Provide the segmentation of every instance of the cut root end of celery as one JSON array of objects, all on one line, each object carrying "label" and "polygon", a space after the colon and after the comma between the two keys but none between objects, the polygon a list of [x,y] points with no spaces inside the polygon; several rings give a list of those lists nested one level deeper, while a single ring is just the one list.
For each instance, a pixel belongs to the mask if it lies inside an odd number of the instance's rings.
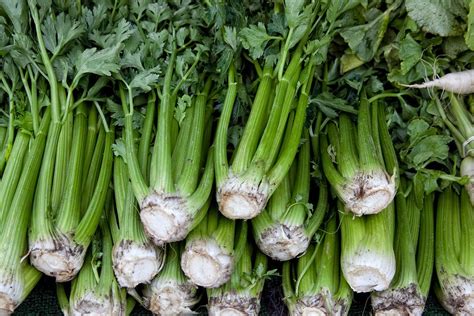
[{"label": "cut root end of celery", "polygon": [[442,283],[442,288],[443,296],[440,300],[442,305],[449,313],[457,315],[472,315],[474,308],[474,279],[459,275],[452,275],[445,278],[441,277],[439,282]]},{"label": "cut root end of celery", "polygon": [[75,300],[71,306],[71,314],[74,315],[120,315],[115,313],[114,312],[114,305],[112,301],[109,297],[97,297],[93,292],[89,292],[82,297],[77,300]]},{"label": "cut root end of celery", "polygon": [[154,193],[144,199],[141,204],[141,208],[140,217],[146,233],[155,244],[160,245],[167,243],[184,240],[187,235],[192,224],[192,210],[189,209],[186,199],[178,195],[174,195]]},{"label": "cut root end of celery", "polygon": [[140,284],[148,284],[159,271],[162,266],[163,258],[163,251],[159,248],[157,248],[150,244],[139,244],[135,242],[127,240],[123,240],[113,248],[113,268],[118,282],[121,287],[129,288],[133,288]]},{"label": "cut root end of celery", "polygon": [[9,294],[4,293],[0,293],[0,316],[3,315],[8,315],[12,314],[16,306],[16,304]]},{"label": "cut root end of celery", "polygon": [[209,315],[216,316],[220,316],[224,315],[231,316],[243,316],[247,315],[252,316],[257,316],[259,312],[260,308],[260,304],[258,299],[254,297],[247,297],[230,292],[218,297],[211,297],[209,300]]},{"label": "cut root end of celery", "polygon": [[173,280],[166,280],[168,281],[163,281],[156,284],[153,282],[146,294],[146,299],[145,303],[148,309],[156,315],[173,315],[190,314],[192,313],[191,308],[199,301],[195,295],[196,289],[195,285],[194,285],[189,282],[183,283],[179,283]]},{"label": "cut root end of celery", "polygon": [[56,282],[66,282],[72,280],[80,270],[84,261],[85,253],[84,247],[78,245],[68,237],[62,235],[56,239],[40,240],[33,242],[30,249],[30,259],[32,264],[40,271],[49,276],[55,277]]},{"label": "cut root end of celery", "polygon": [[367,172],[360,172],[350,180],[350,182],[343,186],[340,195],[347,209],[358,216],[373,214],[377,214],[387,207],[392,201],[395,195],[395,180],[394,176],[390,177],[386,172],[382,170]]},{"label": "cut root end of celery", "polygon": [[256,243],[261,251],[275,260],[284,261],[292,259],[296,257],[307,249],[310,240],[306,234],[304,227],[300,226],[288,226],[284,224],[276,224],[263,231],[263,233],[256,237]]},{"label": "cut root end of celery", "polygon": [[266,205],[269,198],[269,185],[265,180],[257,184],[250,181],[233,176],[231,176],[217,189],[217,201],[219,205],[219,209],[222,214],[228,218],[233,219],[251,219],[259,215]]},{"label": "cut root end of celery", "polygon": [[233,256],[223,249],[219,245],[214,239],[196,239],[187,245],[181,257],[181,266],[186,276],[188,276],[193,283],[206,288],[215,288],[220,286],[227,282],[230,279],[233,267]]},{"label": "cut root end of celery", "polygon": [[[392,280],[395,273],[395,263],[385,262],[376,265],[358,264],[357,262],[347,263],[342,262],[342,270],[346,280],[352,289],[356,292],[361,292],[382,291],[388,288]],[[375,258],[373,260],[381,260]]]},{"label": "cut root end of celery", "polygon": [[422,296],[416,284],[412,284],[406,287],[386,290],[381,292],[374,292],[371,297],[372,304],[375,315],[385,316],[394,315],[422,315],[424,309],[426,298]]},{"label": "cut root end of celery", "polygon": [[326,300],[322,294],[311,296],[307,296],[299,298],[291,309],[292,311],[292,315],[305,316],[321,316],[328,315],[330,310],[326,305]]}]

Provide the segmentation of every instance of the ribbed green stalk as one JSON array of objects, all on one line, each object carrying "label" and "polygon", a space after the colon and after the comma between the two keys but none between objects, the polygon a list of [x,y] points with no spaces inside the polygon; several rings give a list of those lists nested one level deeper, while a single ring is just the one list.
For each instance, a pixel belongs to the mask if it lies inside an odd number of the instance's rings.
[{"label": "ribbed green stalk", "polygon": [[112,238],[110,231],[104,218],[101,222],[100,226],[102,247],[101,251],[102,255],[101,260],[101,267],[100,276],[97,288],[98,295],[104,297],[111,296],[114,284],[116,283],[113,270],[112,263],[112,249],[113,245]]},{"label": "ribbed green stalk", "polygon": [[98,116],[97,110],[93,107],[89,107],[88,114],[87,113],[88,121],[87,128],[86,145],[85,149],[84,160],[83,187],[88,187],[85,184],[87,180],[88,174],[89,169],[94,166],[91,162],[93,158],[94,152],[96,145],[99,131]]},{"label": "ribbed green stalk", "polygon": [[329,297],[337,291],[339,284],[339,273],[340,269],[339,264],[340,260],[339,259],[339,234],[337,230],[337,221],[334,215],[329,221],[326,227],[326,233],[325,233],[321,251],[321,255],[319,259],[316,263],[317,275],[315,286],[317,291],[321,292],[321,290],[329,292]]},{"label": "ribbed green stalk", "polygon": [[416,260],[417,268],[418,282],[421,294],[425,297],[427,297],[429,292],[432,276],[434,264],[434,247],[435,241],[434,228],[434,212],[433,208],[434,200],[434,194],[431,194],[424,197],[424,202],[420,217],[420,228],[419,237]]},{"label": "ribbed green stalk", "polygon": [[317,278],[317,265],[314,263],[320,261],[322,253],[322,242],[308,248],[307,252],[297,260],[294,280],[296,281],[294,288],[295,293],[298,299],[306,295],[312,295],[316,293],[315,281]]},{"label": "ribbed green stalk", "polygon": [[92,197],[87,209],[76,228],[74,239],[76,243],[86,247],[90,242],[99,223],[105,203],[107,195],[107,189],[111,180],[113,160],[112,145],[114,142],[114,131],[113,129],[106,133],[105,149],[103,155],[99,177]]},{"label": "ribbed green stalk", "polygon": [[3,227],[4,221],[7,216],[12,200],[16,191],[18,182],[21,176],[24,163],[24,161],[30,140],[30,136],[26,133],[20,131],[15,138],[11,153],[0,182],[0,201],[2,201],[0,205],[0,227]]},{"label": "ribbed green stalk", "polygon": [[397,188],[399,180],[398,173],[398,161],[390,133],[389,132],[387,123],[386,118],[386,111],[384,106],[385,105],[381,104],[377,106],[378,110],[378,116],[377,114],[378,122],[378,128],[380,140],[381,150],[382,148],[383,161],[385,165],[386,170],[390,172],[394,172],[395,176],[395,183]]},{"label": "ribbed green stalk", "polygon": [[328,186],[326,180],[322,179],[320,183],[319,188],[318,200],[316,208],[315,208],[311,217],[308,221],[306,225],[306,231],[308,236],[313,236],[319,228],[323,221],[329,206],[328,201]]},{"label": "ribbed green stalk", "polygon": [[267,114],[270,106],[269,101],[272,90],[273,83],[272,74],[273,69],[269,66],[265,66],[257,91],[253,102],[251,111],[238,146],[234,154],[234,158],[232,164],[232,170],[237,174],[244,172],[249,166],[265,127]]},{"label": "ribbed green stalk", "polygon": [[120,228],[119,232],[121,240],[130,240],[142,243],[146,243],[147,239],[144,233],[142,224],[141,224],[136,207],[135,200],[128,177],[128,173],[126,165],[121,157],[116,157],[114,163],[114,171],[113,175],[115,198],[115,202],[117,207],[118,223]]},{"label": "ribbed green stalk", "polygon": [[228,219],[220,214],[216,209],[212,208],[209,212],[210,213],[208,221],[208,234],[214,238],[220,246],[224,248],[228,253],[232,253],[234,249],[235,223],[235,221]]},{"label": "ribbed green stalk", "polygon": [[92,249],[89,249],[85,258],[84,263],[79,273],[72,283],[70,297],[70,305],[74,305],[76,301],[80,300],[85,294],[97,288],[97,282],[96,277],[94,273]]},{"label": "ribbed green stalk", "polygon": [[[21,266],[21,276],[22,274],[24,280],[23,287],[23,291],[20,300],[20,302],[22,302],[26,299],[42,277],[42,273],[27,263],[22,261]],[[41,127],[40,126],[37,132],[37,137],[40,132]]]},{"label": "ribbed green stalk", "polygon": [[[340,150],[337,150],[336,157],[338,168],[342,175],[346,178],[350,178],[354,176],[359,170],[359,160],[360,158],[355,150],[354,145],[358,140],[353,136],[356,136],[358,131],[347,115],[344,114],[339,116],[339,132]],[[370,134],[370,129],[368,127],[369,131]],[[365,154],[360,155],[364,156]]]},{"label": "ribbed green stalk", "polygon": [[[339,145],[331,142],[331,146],[328,140],[328,135],[322,135],[320,139],[321,143],[321,161],[325,177],[326,177],[331,185],[337,189],[338,186],[343,186],[345,182],[344,178],[335,166],[329,153],[329,151],[334,149],[337,157],[340,151],[338,151]],[[331,128],[335,125],[331,124],[328,127],[328,132],[331,132]],[[348,157],[343,160],[349,160],[352,158]]]},{"label": "ribbed green stalk", "polygon": [[469,197],[466,191],[462,189],[461,198],[460,214],[461,222],[460,237],[461,249],[459,259],[460,264],[466,272],[471,277],[474,284],[474,233],[473,229],[474,225],[474,207],[470,204]]},{"label": "ribbed green stalk", "polygon": [[7,129],[6,127],[0,126],[0,149],[2,149],[7,138]]},{"label": "ribbed green stalk", "polygon": [[[84,165],[84,173],[86,177],[84,180],[83,190],[82,197],[82,205],[81,207],[82,213],[86,211],[95,189],[97,182],[101,169],[101,163],[104,151],[105,142],[106,138],[106,133],[105,128],[101,127],[98,134],[90,165]],[[85,172],[86,168],[88,170],[87,175]]]},{"label": "ribbed green stalk", "polygon": [[172,167],[171,128],[171,124],[174,106],[171,102],[171,82],[175,67],[175,63],[177,52],[176,48],[173,48],[173,51],[169,59],[167,70],[165,75],[164,82],[160,96],[161,96],[160,105],[158,111],[158,115],[157,132],[155,140],[154,151],[152,160],[156,167],[151,169],[156,170],[156,179],[153,179],[153,175],[149,178],[153,180],[151,183],[154,190],[165,193],[171,193],[175,191],[175,184],[172,177]]},{"label": "ribbed green stalk", "polygon": [[190,139],[191,135],[194,131],[193,120],[194,114],[196,107],[196,97],[192,101],[192,105],[186,110],[186,114],[181,125],[177,134],[177,139],[174,148],[172,157],[173,161],[173,179],[178,179],[185,163],[186,155],[188,148],[186,142]]},{"label": "ribbed green stalk", "polygon": [[85,107],[82,104],[76,111],[74,122],[73,138],[72,142],[70,159],[67,172],[68,176],[65,185],[64,197],[62,201],[61,206],[57,213],[57,227],[60,232],[68,233],[74,230],[80,220],[81,212],[81,202],[82,180],[85,144],[87,129],[87,120]]},{"label": "ribbed green stalk", "polygon": [[54,177],[52,182],[51,195],[51,208],[55,217],[61,205],[66,187],[66,182],[69,177],[68,173],[70,168],[69,164],[71,153],[73,134],[74,115],[68,115],[61,128],[61,133],[58,141],[57,148],[54,171]]},{"label": "ribbed green stalk", "polygon": [[353,299],[353,292],[349,285],[345,279],[342,273],[340,273],[340,280],[338,290],[333,298],[333,312],[339,315],[343,316],[348,315]]},{"label": "ribbed green stalk", "polygon": [[12,201],[0,234],[0,245],[2,256],[0,256],[0,266],[10,269],[19,269],[21,260],[24,255],[27,248],[27,230],[33,202],[33,198],[38,177],[38,173],[41,165],[41,158],[44,152],[47,134],[50,121],[50,114],[48,110],[44,115],[38,134],[32,142],[30,149],[26,154],[26,158]]},{"label": "ribbed green stalk", "polygon": [[[381,163],[378,154],[377,146],[374,141],[372,134],[373,132],[371,122],[370,108],[368,100],[364,92],[361,97],[358,114],[358,135],[357,140],[358,144],[360,168],[363,170],[370,171],[381,168]],[[345,159],[344,156],[340,158]]]},{"label": "ribbed green stalk", "polygon": [[235,68],[232,63],[228,72],[228,87],[222,110],[215,135],[215,163],[214,167],[216,176],[216,185],[219,187],[227,177],[229,169],[229,165],[227,157],[227,145],[228,129],[237,93],[237,84],[235,80]]},{"label": "ribbed green stalk", "polygon": [[[134,100],[127,100],[123,87],[120,87],[120,96],[122,104],[123,109],[125,114],[125,135],[124,137],[126,149],[126,159],[133,190],[137,200],[140,202],[147,196],[150,190],[146,184],[144,176],[142,174],[136,152],[134,140],[133,123],[132,119],[133,117],[133,105],[128,103]],[[153,160],[152,162],[152,171],[153,169]]]},{"label": "ribbed green stalk", "polygon": [[150,92],[148,96],[148,100],[146,110],[145,119],[142,127],[140,141],[138,151],[138,156],[139,164],[141,167],[142,174],[145,178],[145,182],[149,181],[149,176],[148,169],[149,165],[150,149],[151,142],[153,129],[153,124],[155,120],[156,96],[154,92]]},{"label": "ribbed green stalk", "polygon": [[179,173],[179,178],[177,179],[176,188],[181,194],[188,195],[194,192],[198,183],[199,173],[201,166],[202,147],[206,121],[207,100],[212,81],[208,79],[202,92],[198,94],[194,105],[195,109],[193,115],[193,123],[192,121],[193,130],[187,143],[187,153],[184,162],[183,168]]}]

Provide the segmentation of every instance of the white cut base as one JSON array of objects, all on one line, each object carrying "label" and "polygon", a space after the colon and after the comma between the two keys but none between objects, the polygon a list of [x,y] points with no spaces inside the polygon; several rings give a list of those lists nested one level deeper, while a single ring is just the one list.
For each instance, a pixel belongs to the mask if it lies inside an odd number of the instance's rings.
[{"label": "white cut base", "polygon": [[199,301],[199,297],[196,296],[197,291],[197,287],[189,282],[179,283],[173,280],[160,280],[159,275],[157,276],[148,287],[147,286],[144,292],[145,296],[145,303],[148,309],[155,314],[160,315],[170,315],[190,314],[192,313],[191,308]]},{"label": "white cut base", "polygon": [[374,292],[371,296],[371,301],[375,315],[385,316],[394,315],[404,315],[421,316],[424,309],[426,298],[422,297],[416,284],[410,284],[412,285],[399,289],[390,289],[380,292]]},{"label": "white cut base", "polygon": [[191,211],[186,203],[186,199],[178,195],[168,195],[155,192],[146,197],[140,204],[140,217],[146,233],[155,244],[161,246],[164,244],[183,240],[189,232],[193,219],[190,214],[194,213],[192,209]]},{"label": "white cut base", "polygon": [[230,292],[232,293],[226,293],[222,296],[216,297],[210,297],[208,307],[210,316],[257,316],[260,310],[260,303],[258,298],[243,296]]},{"label": "white cut base", "polygon": [[60,234],[55,240],[42,240],[36,241],[30,245],[30,261],[38,270],[49,276],[55,277],[56,282],[66,282],[71,280],[76,276],[83,264],[85,256],[86,249],[76,244],[68,237]]},{"label": "white cut base", "polygon": [[233,268],[233,256],[220,247],[218,243],[214,239],[210,238],[211,239],[197,239],[187,244],[181,258],[181,267],[186,276],[195,284],[207,288],[213,288],[221,286],[230,279]]},{"label": "white cut base", "polygon": [[84,315],[97,316],[113,315],[113,303],[110,298],[106,297],[102,298],[95,296],[93,292],[87,293],[78,300],[73,302],[71,306],[71,314],[75,316],[80,316]]},{"label": "white cut base", "polygon": [[284,261],[292,259],[296,257],[300,254],[306,251],[310,241],[306,234],[303,226],[286,226],[288,225],[278,223],[267,229],[263,233],[258,236],[254,236],[258,247],[265,254],[275,260]]},{"label": "white cut base", "polygon": [[140,244],[127,240],[123,240],[113,248],[113,266],[115,275],[120,286],[127,288],[133,288],[140,284],[148,284],[155,277],[162,267],[163,259],[163,250],[150,244]]},{"label": "white cut base", "polygon": [[474,277],[468,277],[459,275],[449,276],[441,273],[438,277],[444,298],[440,300],[443,306],[449,313],[457,315],[474,315]]},{"label": "white cut base", "polygon": [[265,207],[269,198],[269,185],[266,181],[256,184],[240,178],[230,175],[228,179],[218,188],[216,197],[219,207],[220,212],[229,219],[251,219],[257,216]]},{"label": "white cut base", "polygon": [[377,214],[387,207],[392,201],[396,193],[395,186],[395,180],[394,176],[390,177],[385,171],[381,170],[380,171],[366,172],[359,173],[351,179],[348,182],[341,190],[340,197],[343,201],[347,209],[358,216],[373,214]]},{"label": "white cut base", "polygon": [[341,264],[341,268],[346,280],[352,289],[356,292],[364,292],[387,290],[394,276],[396,267],[395,258],[394,256],[386,254],[382,255],[378,255],[369,251],[360,251],[351,255],[346,255],[347,258],[342,257]]}]

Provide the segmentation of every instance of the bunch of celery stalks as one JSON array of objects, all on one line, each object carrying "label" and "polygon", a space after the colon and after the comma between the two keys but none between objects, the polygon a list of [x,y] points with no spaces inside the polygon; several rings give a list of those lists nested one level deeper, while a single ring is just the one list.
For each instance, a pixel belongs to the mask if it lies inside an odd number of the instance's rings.
[{"label": "bunch of celery stalks", "polygon": [[[157,315],[188,314],[207,298],[207,309],[210,315],[258,315],[265,279],[282,277],[283,301],[292,315],[348,315],[354,292],[371,292],[372,308],[377,315],[422,315],[431,286],[445,309],[454,315],[474,314],[474,209],[467,188],[452,184],[443,191],[426,195],[411,177],[401,173],[386,119],[385,103],[370,98],[364,88],[357,94],[358,114],[342,113],[329,119],[320,111],[309,125],[306,114],[310,100],[321,86],[321,71],[328,62],[315,42],[323,37],[328,44],[333,40],[338,18],[320,23],[327,10],[320,2],[306,1],[275,2],[273,10],[286,19],[284,35],[265,38],[273,54],[262,55],[231,41],[233,28],[216,29],[211,41],[209,33],[216,21],[210,3],[184,1],[143,4],[103,4],[90,8],[72,3],[65,13],[53,4],[19,1],[17,5],[1,4],[0,57],[0,314],[13,314],[44,274],[56,280],[59,305],[66,315],[129,315],[137,302]],[[462,144],[474,136],[471,115],[464,110],[461,96],[452,96],[453,111],[446,118],[456,130],[456,141]],[[239,34],[260,38],[253,33],[263,25],[243,29]],[[244,119],[238,113],[246,98],[251,107]],[[226,65],[216,62],[215,56],[229,51]],[[468,157],[462,171],[469,174]],[[93,20],[102,13],[105,19]],[[230,141],[237,134],[238,142]]]}]

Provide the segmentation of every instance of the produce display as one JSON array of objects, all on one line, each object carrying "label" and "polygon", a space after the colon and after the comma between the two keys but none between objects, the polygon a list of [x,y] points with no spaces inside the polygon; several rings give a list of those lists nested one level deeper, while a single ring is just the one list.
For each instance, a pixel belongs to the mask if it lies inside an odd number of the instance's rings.
[{"label": "produce display", "polygon": [[347,315],[363,313],[354,309],[360,294],[365,292],[366,310],[376,315],[423,315],[436,300],[450,315],[474,315],[474,69],[474,0],[272,0],[205,0],[0,0],[0,315],[44,312],[24,303],[44,279],[55,288],[57,305],[64,315],[130,315],[143,308],[157,315],[207,314],[212,315]]}]

